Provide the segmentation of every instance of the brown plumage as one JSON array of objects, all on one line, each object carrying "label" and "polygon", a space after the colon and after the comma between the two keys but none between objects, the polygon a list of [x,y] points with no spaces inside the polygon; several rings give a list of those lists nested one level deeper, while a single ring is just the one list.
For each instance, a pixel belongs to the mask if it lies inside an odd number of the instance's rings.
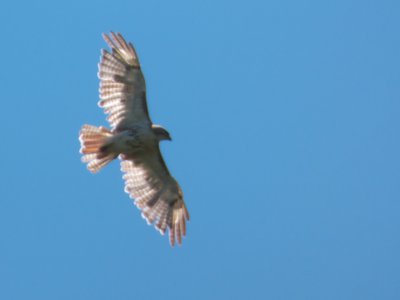
[{"label": "brown plumage", "polygon": [[81,153],[83,154],[82,161],[86,163],[89,170],[94,174],[118,156],[122,160],[121,169],[124,174],[125,190],[134,201],[135,205],[142,211],[142,215],[149,224],[153,224],[163,235],[169,229],[169,238],[171,245],[182,243],[182,237],[186,235],[186,223],[189,219],[189,214],[183,199],[183,193],[178,183],[170,174],[162,157],[159,146],[160,140],[170,140],[169,133],[160,126],[152,124],[148,113],[145,82],[144,78],[136,52],[131,43],[126,43],[122,35],[111,32],[111,37],[104,34],[104,38],[112,51],[103,50],[99,66],[98,76],[100,80],[100,97],[99,106],[104,109],[111,129],[89,125],[84,125],[80,132]]}]

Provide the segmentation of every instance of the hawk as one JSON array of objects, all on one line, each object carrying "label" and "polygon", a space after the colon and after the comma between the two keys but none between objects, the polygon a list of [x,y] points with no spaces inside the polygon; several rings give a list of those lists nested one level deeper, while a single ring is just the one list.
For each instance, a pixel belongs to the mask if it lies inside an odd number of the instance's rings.
[{"label": "hawk", "polygon": [[186,223],[189,219],[189,214],[183,199],[183,193],[178,183],[171,175],[160,152],[159,142],[165,140],[172,140],[168,131],[159,125],[153,124],[149,116],[147,105],[145,79],[135,49],[131,43],[127,43],[121,34],[111,32],[110,36],[103,33],[103,38],[111,49],[110,52],[102,48],[100,61],[98,65],[98,76],[100,80],[100,100],[98,104],[108,116],[107,119],[112,129],[87,125],[83,125],[80,131],[79,139],[81,146],[82,161],[87,164],[88,170],[93,173],[97,172],[110,162],[119,157],[125,183],[125,190],[134,201],[135,205],[140,209],[144,218],[164,235],[168,228],[170,244],[174,246],[176,239],[178,244],[182,244],[182,237],[186,235]]}]

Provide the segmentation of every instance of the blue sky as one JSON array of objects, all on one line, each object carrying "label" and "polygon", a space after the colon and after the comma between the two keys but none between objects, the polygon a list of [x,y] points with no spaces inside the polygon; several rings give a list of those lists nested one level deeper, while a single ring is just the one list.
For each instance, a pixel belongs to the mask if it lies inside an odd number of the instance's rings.
[{"label": "blue sky", "polygon": [[[398,1],[135,1],[101,1],[71,1],[7,2],[0,10],[2,68],[0,73],[2,113],[0,228],[0,299],[285,299],[399,299],[400,295],[400,183],[400,84],[400,5]],[[192,217],[183,247],[170,248],[168,240],[146,224],[124,191],[118,161],[92,176],[80,161],[78,131],[82,124],[106,125],[105,117],[97,105],[98,93],[97,65],[103,43],[101,32],[119,31],[136,46],[147,81],[149,109],[153,120],[169,129],[174,142],[162,144],[163,154],[171,171],[181,184]]]}]

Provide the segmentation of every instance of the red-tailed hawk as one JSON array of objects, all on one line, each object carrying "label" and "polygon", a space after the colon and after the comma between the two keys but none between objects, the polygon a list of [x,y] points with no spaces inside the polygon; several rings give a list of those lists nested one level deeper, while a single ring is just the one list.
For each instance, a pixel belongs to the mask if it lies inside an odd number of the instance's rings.
[{"label": "red-tailed hawk", "polygon": [[149,116],[147,106],[145,81],[136,52],[132,44],[125,41],[121,34],[111,32],[111,37],[103,33],[104,39],[111,49],[111,53],[103,49],[100,62],[98,76],[100,80],[100,100],[98,104],[108,115],[107,119],[111,126],[111,130],[104,127],[97,127],[90,125],[82,125],[79,138],[81,145],[82,161],[86,163],[90,172],[95,173],[118,156],[121,160],[121,169],[124,173],[125,190],[134,201],[135,205],[142,211],[142,215],[149,224],[153,224],[163,235],[168,227],[170,244],[174,245],[176,240],[180,245],[186,233],[186,222],[189,218],[189,214],[184,202],[182,191],[179,185],[169,172],[160,152],[159,142],[163,140],[171,140],[168,131],[161,126],[153,124]]}]

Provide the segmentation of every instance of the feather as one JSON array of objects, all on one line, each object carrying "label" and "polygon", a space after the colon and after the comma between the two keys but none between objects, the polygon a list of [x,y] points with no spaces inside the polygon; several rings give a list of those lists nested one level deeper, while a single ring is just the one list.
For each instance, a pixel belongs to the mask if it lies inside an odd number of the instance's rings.
[{"label": "feather", "polygon": [[[100,80],[99,96],[100,96],[99,106],[105,108],[104,112],[108,115],[107,119],[113,129],[118,128],[125,128],[137,122],[141,121],[151,123],[148,113],[147,104],[145,93],[145,82],[135,50],[131,44],[127,44],[122,35],[111,32],[111,37],[105,34],[103,36],[105,40],[112,50],[110,52],[102,48],[100,61],[98,65],[98,76]],[[118,111],[122,113],[116,114],[112,107],[118,104]]]},{"label": "feather", "polygon": [[112,153],[103,153],[102,148],[107,144],[108,140],[112,135],[110,131],[103,127],[97,127],[90,125],[83,125],[81,129],[79,138],[81,146],[80,152],[85,155],[82,158],[82,162],[87,163],[88,168],[92,173],[96,173],[103,167],[113,160],[116,156]]},{"label": "feather", "polygon": [[149,224],[153,224],[163,235],[168,227],[170,234],[170,244],[173,246],[176,240],[180,245],[182,242],[182,237],[186,235],[186,223],[189,219],[186,207],[183,201],[181,189],[175,179],[171,177],[168,171],[157,146],[157,151],[148,152],[139,157],[125,157],[121,164],[121,169],[124,173],[123,178],[125,181],[125,190],[134,200],[136,205],[142,212],[142,216],[146,219]]}]

